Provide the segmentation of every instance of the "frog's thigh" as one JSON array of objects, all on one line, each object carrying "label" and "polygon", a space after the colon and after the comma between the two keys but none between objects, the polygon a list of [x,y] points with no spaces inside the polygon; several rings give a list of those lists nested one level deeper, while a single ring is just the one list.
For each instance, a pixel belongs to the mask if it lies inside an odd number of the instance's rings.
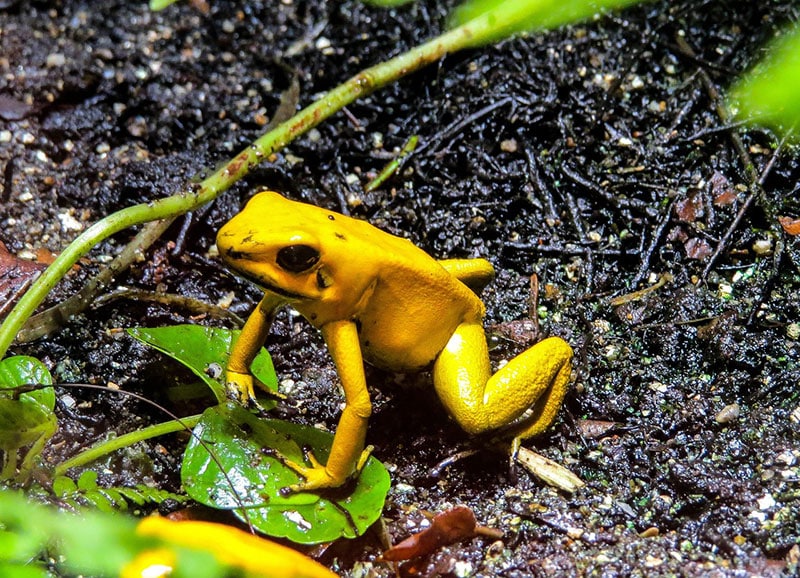
[{"label": "frog's thigh", "polygon": [[477,293],[481,291],[494,277],[494,267],[485,259],[475,258],[477,259],[454,259],[438,260],[439,264],[453,276]]},{"label": "frog's thigh", "polygon": [[570,374],[571,348],[560,338],[547,338],[511,360],[495,374],[491,375],[487,344],[482,326],[476,323],[460,325],[434,364],[433,373],[434,384],[438,395],[449,412],[468,433],[478,433],[509,425],[529,408],[533,409],[532,415],[516,433],[517,437],[524,438],[543,432],[554,419],[565,394]]}]

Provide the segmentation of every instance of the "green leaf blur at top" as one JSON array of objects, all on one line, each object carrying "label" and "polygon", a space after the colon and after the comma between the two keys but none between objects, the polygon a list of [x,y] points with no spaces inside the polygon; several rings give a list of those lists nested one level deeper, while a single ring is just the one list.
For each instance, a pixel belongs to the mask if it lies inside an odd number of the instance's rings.
[{"label": "green leaf blur at top", "polygon": [[600,15],[606,12],[642,2],[644,0],[470,0],[456,9],[453,13],[450,26],[452,28],[480,18],[486,18],[491,32],[476,39],[475,45],[496,41],[522,32],[548,29],[567,24],[574,23]]},{"label": "green leaf blur at top", "polygon": [[772,42],[767,48],[767,56],[744,76],[731,90],[728,105],[738,117],[751,123],[769,127],[781,135],[794,133],[793,140],[797,142],[797,129],[800,124],[800,40],[800,27],[796,26]]},{"label": "green leaf blur at top", "polygon": [[42,577],[83,575],[88,576],[120,576],[126,567],[137,555],[155,548],[168,548],[175,552],[177,559],[173,571],[169,573],[170,578],[217,578],[234,575],[251,576],[246,573],[235,573],[215,558],[212,553],[171,544],[169,540],[140,536],[136,531],[136,520],[122,515],[85,511],[79,516],[30,502],[19,492],[14,492],[0,488],[0,574],[3,578],[24,577]]},{"label": "green leaf blur at top", "polygon": [[[389,474],[380,462],[371,457],[353,485],[325,493],[299,492],[283,496],[280,489],[300,481],[299,475],[284,465],[272,452],[279,452],[284,458],[300,463],[304,462],[303,447],[309,446],[320,461],[326,461],[333,436],[318,429],[277,420],[261,420],[238,405],[228,404],[206,410],[185,452],[181,473],[184,487],[191,498],[210,507],[233,510],[237,516],[265,534],[287,538],[297,543],[310,544],[332,541],[340,537],[352,538],[362,534],[380,516],[390,484]],[[207,448],[213,448],[216,460],[210,456]]]},{"label": "green leaf blur at top", "polygon": [[[211,389],[220,404],[227,400],[224,385],[224,371],[232,347],[239,335],[239,331],[193,325],[178,325],[156,328],[133,328],[128,330],[129,334],[146,344],[166,354],[187,367]],[[270,356],[263,348],[251,364],[251,370],[255,378],[272,391],[277,391],[278,385],[277,377]],[[260,400],[265,410],[275,406],[272,400]]]},{"label": "green leaf blur at top", "polygon": [[[25,356],[15,356],[0,361],[0,447],[5,455],[5,463],[0,474],[0,478],[5,480],[15,478],[19,481],[24,481],[32,469],[46,442],[56,432],[57,424],[53,411],[55,403],[55,395],[51,386],[16,395],[14,388],[26,385],[52,385],[52,378],[46,367],[37,359]],[[20,449],[30,446],[21,464],[17,467]]]},{"label": "green leaf blur at top", "polygon": [[176,0],[150,0],[149,5],[150,10],[155,11],[162,10],[178,1]]}]

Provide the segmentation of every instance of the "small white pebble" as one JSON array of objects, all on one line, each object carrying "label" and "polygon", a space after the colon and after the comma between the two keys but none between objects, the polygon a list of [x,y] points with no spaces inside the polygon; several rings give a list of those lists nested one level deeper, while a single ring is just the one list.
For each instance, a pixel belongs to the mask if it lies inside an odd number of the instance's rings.
[{"label": "small white pebble", "polygon": [[775,507],[776,503],[772,495],[767,492],[765,495],[757,500],[759,510],[766,510]]},{"label": "small white pebble", "polygon": [[12,138],[12,134],[11,131],[7,130],[3,130],[1,131],[0,132],[0,143],[6,143],[10,142]]},{"label": "small white pebble", "polygon": [[753,250],[757,255],[762,256],[770,254],[772,251],[772,239],[768,238],[756,240],[753,244]]},{"label": "small white pebble", "polygon": [[77,232],[78,231],[82,231],[84,227],[78,220],[74,218],[70,211],[66,211],[58,214],[57,216],[61,224],[62,230],[66,232],[71,231]]},{"label": "small white pebble", "polygon": [[724,282],[719,284],[718,289],[718,297],[722,299],[729,299],[732,297],[733,287],[729,284]]},{"label": "small white pebble", "polygon": [[500,147],[503,152],[513,153],[518,150],[518,142],[514,139],[506,139],[500,142]]},{"label": "small white pebble", "polygon": [[465,578],[473,575],[474,571],[473,565],[469,561],[458,560],[455,564],[453,570],[454,574],[459,578]]},{"label": "small white pebble", "polygon": [[60,67],[64,65],[66,60],[64,54],[58,53],[52,53],[47,56],[46,61],[46,66],[49,68]]},{"label": "small white pebble", "polygon": [[740,412],[740,406],[736,403],[731,403],[733,404],[726,405],[723,409],[719,411],[715,417],[715,421],[720,424],[724,424],[732,422],[739,418]]},{"label": "small white pebble", "polygon": [[224,309],[228,309],[231,305],[235,297],[235,293],[233,291],[229,291],[220,298],[217,302],[217,306],[218,306]]},{"label": "small white pebble", "polygon": [[790,450],[785,450],[776,456],[775,461],[782,464],[786,466],[793,466],[797,461],[797,456]]},{"label": "small white pebble", "polygon": [[22,193],[18,196],[18,200],[21,202],[27,202],[31,201],[34,197],[32,193],[29,191],[27,191]]},{"label": "small white pebble", "polygon": [[320,141],[322,136],[319,130],[315,128],[309,130],[306,136],[313,143]]}]

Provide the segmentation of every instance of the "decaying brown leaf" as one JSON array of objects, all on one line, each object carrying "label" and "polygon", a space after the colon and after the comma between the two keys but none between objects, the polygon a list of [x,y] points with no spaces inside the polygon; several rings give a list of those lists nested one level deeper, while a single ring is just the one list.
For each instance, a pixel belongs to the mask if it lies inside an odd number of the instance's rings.
[{"label": "decaying brown leaf", "polygon": [[429,555],[441,547],[473,537],[479,533],[485,534],[492,530],[478,526],[473,512],[470,508],[463,506],[458,506],[441,513],[432,518],[430,527],[407,538],[383,553],[382,557],[383,561],[400,561]]},{"label": "decaying brown leaf", "polygon": [[782,227],[787,234],[794,236],[800,234],[800,218],[783,217],[779,217],[778,219]]},{"label": "decaying brown leaf", "polygon": [[15,302],[45,267],[41,264],[21,259],[10,253],[4,244],[0,241],[0,316],[5,315]]}]

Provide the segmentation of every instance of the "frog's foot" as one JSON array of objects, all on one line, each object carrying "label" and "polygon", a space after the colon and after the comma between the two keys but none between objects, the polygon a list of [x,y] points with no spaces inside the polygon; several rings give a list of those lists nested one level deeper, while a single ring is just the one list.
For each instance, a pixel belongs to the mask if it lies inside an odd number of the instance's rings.
[{"label": "frog's foot", "polygon": [[[311,450],[304,450],[304,456],[311,466],[306,466],[285,458],[281,458],[282,464],[299,474],[305,480],[281,489],[281,494],[287,494],[304,491],[311,491],[335,488],[343,485],[351,476],[347,475],[337,475],[331,471],[329,467],[319,462]],[[360,455],[354,471],[351,475],[355,476],[359,475],[374,448],[368,445]]]},{"label": "frog's foot", "polygon": [[227,369],[225,377],[225,384],[226,394],[228,398],[239,403],[245,407],[249,407],[257,402],[256,401],[253,385],[255,381],[250,373],[237,372]]}]

